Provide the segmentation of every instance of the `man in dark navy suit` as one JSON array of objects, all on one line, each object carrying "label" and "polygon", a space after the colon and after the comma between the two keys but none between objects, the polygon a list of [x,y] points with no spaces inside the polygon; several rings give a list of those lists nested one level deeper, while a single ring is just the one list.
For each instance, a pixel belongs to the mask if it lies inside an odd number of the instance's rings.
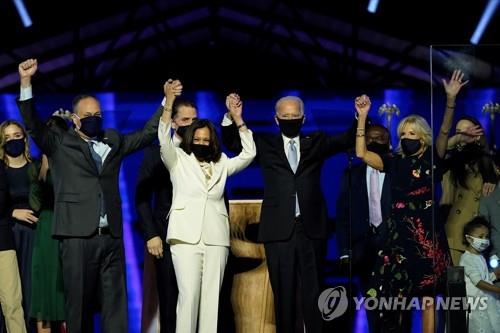
[{"label": "man in dark navy suit", "polygon": [[[157,284],[160,315],[160,332],[175,332],[176,322],[176,309],[178,292],[176,279],[169,246],[166,242],[168,223],[167,217],[172,203],[172,186],[169,173],[161,159],[159,145],[154,144],[144,149],[144,157],[139,172],[135,201],[148,253],[155,257],[156,279]],[[197,117],[197,108],[192,102],[185,100],[178,100],[173,104],[174,95],[172,98],[165,101],[165,108],[173,108],[172,117],[172,122],[174,130],[173,141],[176,146],[180,144],[185,131]]]},{"label": "man in dark navy suit", "polygon": [[[334,136],[328,136],[319,132],[303,136],[301,129],[305,119],[303,102],[299,97],[287,96],[277,101],[275,108],[275,121],[280,130],[280,134],[254,135],[257,151],[256,161],[260,164],[264,179],[264,193],[258,235],[258,239],[264,246],[275,303],[276,327],[277,332],[294,332],[296,328],[309,333],[322,332],[323,322],[318,306],[318,298],[322,283],[322,273],[328,233],[326,201],[321,190],[321,172],[325,161],[334,154],[345,151],[352,146],[354,140],[353,131]],[[222,134],[225,145],[238,153],[241,149],[238,139],[238,128],[244,126],[241,114],[227,113],[222,123]],[[303,322],[297,321],[296,310],[298,304],[303,315]]]},{"label": "man in dark navy suit", "polygon": [[[346,171],[342,179],[337,205],[337,221],[336,225],[338,245],[343,266],[352,265],[353,274],[359,276],[363,296],[365,297],[369,287],[369,281],[372,269],[376,259],[377,245],[385,234],[385,221],[391,212],[390,181],[389,175],[374,169],[364,163],[357,165]],[[368,128],[366,135],[367,149],[382,156],[390,154],[389,131],[381,125],[373,125]],[[370,333],[380,332],[380,324],[375,311],[367,311]],[[350,226],[350,238],[349,235],[349,224]]]}]

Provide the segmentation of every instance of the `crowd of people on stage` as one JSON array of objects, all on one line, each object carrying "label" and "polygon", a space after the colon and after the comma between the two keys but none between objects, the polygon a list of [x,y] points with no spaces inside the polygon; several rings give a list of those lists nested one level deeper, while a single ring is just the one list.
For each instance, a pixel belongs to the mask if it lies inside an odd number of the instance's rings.
[{"label": "crowd of people on stage", "polygon": [[[306,120],[302,99],[288,95],[276,101],[274,118],[280,134],[254,133],[244,121],[243,100],[233,92],[226,97],[226,112],[220,124],[221,138],[216,134],[218,125],[199,117],[195,103],[179,98],[184,90],[181,81],[168,79],[163,86],[164,99],[141,130],[128,134],[104,128],[99,100],[90,94],[75,97],[72,113],[55,112],[48,120],[38,116],[31,80],[39,68],[36,58],[19,63],[20,94],[17,103],[23,122],[4,120],[0,126],[0,332],[93,332],[95,313],[99,313],[102,332],[128,332],[127,298],[119,172],[123,158],[136,151],[145,149],[138,177],[135,202],[148,255],[154,257],[159,305],[159,325],[161,332],[217,332],[221,289],[230,250],[230,229],[225,185],[228,177],[242,171],[255,160],[262,172],[265,185],[257,240],[263,244],[273,293],[276,332],[322,332],[325,324],[317,302],[324,285],[324,271],[328,231],[327,203],[320,188],[324,162],[332,156],[354,150],[361,162],[344,173],[336,206],[336,229],[341,265],[348,265],[359,279],[363,296],[427,299],[422,314],[422,333],[437,331],[436,298],[445,293],[447,268],[463,265],[467,296],[488,298],[488,309],[471,309],[469,332],[500,332],[500,283],[500,268],[490,267],[485,258],[500,254],[500,156],[489,148],[480,121],[467,115],[454,122],[455,100],[467,82],[462,71],[456,69],[448,80],[442,80],[447,103],[436,137],[425,118],[411,114],[400,121],[397,128],[398,144],[393,151],[388,128],[370,121],[371,99],[364,94],[354,99],[356,117],[344,132],[333,136],[318,132],[306,135],[301,129]],[[370,332],[411,332],[412,316],[408,311],[374,309],[366,312]],[[31,157],[28,136],[32,138],[43,154],[39,160]]]}]

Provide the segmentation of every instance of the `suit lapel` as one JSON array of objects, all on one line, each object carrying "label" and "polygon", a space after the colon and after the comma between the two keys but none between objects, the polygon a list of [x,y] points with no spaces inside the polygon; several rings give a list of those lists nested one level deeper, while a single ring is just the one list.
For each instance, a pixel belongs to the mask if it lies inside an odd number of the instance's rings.
[{"label": "suit lapel", "polygon": [[89,144],[84,140],[74,131],[72,132],[75,137],[80,148],[87,161],[96,173],[97,175],[99,172],[96,165],[94,160],[91,155],[90,150]]},{"label": "suit lapel", "polygon": [[117,153],[118,151],[119,144],[119,140],[118,136],[115,131],[106,130],[103,136],[102,141],[104,143],[108,145],[111,149],[104,161],[101,171],[102,172],[105,168],[112,160]]},{"label": "suit lapel", "polygon": [[187,155],[188,159],[191,159],[192,161],[191,165],[193,166],[195,170],[194,171],[197,176],[199,182],[200,181],[205,187],[206,183],[205,176],[201,166],[200,167],[199,161],[198,161],[193,153],[189,154],[191,155]]},{"label": "suit lapel", "polygon": [[279,157],[281,158],[283,162],[287,167],[290,172],[293,173],[293,171],[291,168],[285,152],[284,149],[284,142],[283,138],[281,134],[279,134],[274,141],[275,145],[274,149],[278,152]]},{"label": "suit lapel", "polygon": [[300,137],[300,158],[296,173],[297,174],[300,172],[304,164],[304,162],[308,157],[311,148],[312,140],[310,136],[306,136],[304,137]]},{"label": "suit lapel", "polygon": [[222,163],[215,163],[211,162],[212,168],[212,174],[208,187],[208,191],[210,191],[217,182],[218,184],[218,182],[221,177],[223,169]]}]

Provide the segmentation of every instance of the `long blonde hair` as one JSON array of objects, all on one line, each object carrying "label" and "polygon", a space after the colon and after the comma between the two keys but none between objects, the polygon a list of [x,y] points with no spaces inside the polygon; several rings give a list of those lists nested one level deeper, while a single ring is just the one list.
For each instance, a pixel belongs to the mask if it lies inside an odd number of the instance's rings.
[{"label": "long blonde hair", "polygon": [[424,148],[425,149],[432,146],[432,131],[427,121],[422,117],[418,115],[409,115],[401,120],[398,125],[397,132],[399,140],[397,151],[399,154],[403,154],[401,144],[401,137],[403,130],[407,125],[411,125],[415,133],[420,137],[423,142]]},{"label": "long blonde hair", "polygon": [[31,162],[31,158],[27,133],[23,125],[19,122],[15,120],[10,119],[5,121],[0,124],[0,159],[7,165],[9,165],[7,156],[5,152],[4,147],[7,141],[5,134],[5,129],[9,126],[14,125],[21,129],[24,137],[25,143],[24,158],[29,162]]}]

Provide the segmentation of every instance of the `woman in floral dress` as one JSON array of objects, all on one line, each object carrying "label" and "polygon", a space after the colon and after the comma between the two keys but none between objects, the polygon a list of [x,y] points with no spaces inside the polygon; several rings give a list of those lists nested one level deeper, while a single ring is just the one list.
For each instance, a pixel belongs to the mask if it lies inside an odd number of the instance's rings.
[{"label": "woman in floral dress", "polygon": [[[447,105],[443,121],[434,147],[431,129],[425,119],[417,115],[411,115],[403,119],[398,126],[399,154],[393,158],[382,158],[377,154],[367,151],[364,134],[364,126],[371,103],[368,97],[364,95],[357,98],[355,104],[359,115],[356,142],[356,155],[369,165],[390,174],[392,181],[392,214],[386,222],[387,240],[378,253],[377,260],[372,276],[373,288],[368,291],[370,297],[406,297],[408,302],[410,297],[431,297],[419,304],[426,304],[422,309],[423,332],[435,332],[434,307],[434,297],[444,291],[446,269],[451,263],[447,242],[444,231],[444,224],[437,216],[433,184],[439,184],[444,170],[443,160],[446,150],[448,136],[453,116],[455,98],[459,90],[466,82],[462,83],[463,73],[455,70],[450,81],[443,81],[447,97]],[[402,312],[385,310],[382,314],[387,331],[403,332]]]}]

